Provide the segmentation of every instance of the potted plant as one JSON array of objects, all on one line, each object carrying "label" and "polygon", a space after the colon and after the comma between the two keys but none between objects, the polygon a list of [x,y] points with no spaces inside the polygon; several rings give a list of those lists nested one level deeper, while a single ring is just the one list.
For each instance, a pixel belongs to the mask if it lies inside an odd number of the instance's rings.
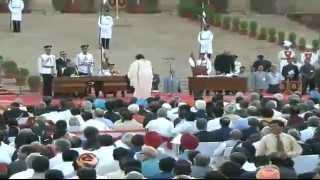
[{"label": "potted plant", "polygon": [[14,78],[18,70],[18,67],[15,61],[13,61],[7,60],[9,61],[4,61],[2,66],[4,74],[5,77],[8,78]]},{"label": "potted plant", "polygon": [[274,28],[269,28],[268,30],[269,38],[269,42],[272,42],[273,43],[277,41],[276,34],[276,29]]},{"label": "potted plant", "polygon": [[156,13],[160,12],[159,5],[159,0],[127,0],[127,2],[126,11],[130,13]]},{"label": "potted plant", "polygon": [[312,41],[312,45],[315,52],[316,51],[320,48],[320,39],[316,39]]},{"label": "potted plant", "polygon": [[258,24],[257,21],[251,21],[249,25],[250,31],[249,36],[252,37],[256,37],[257,35]]},{"label": "potted plant", "polygon": [[38,92],[41,86],[41,80],[40,76],[30,76],[28,79],[28,84],[31,92]]},{"label": "potted plant", "polygon": [[299,42],[299,49],[300,51],[304,51],[306,47],[306,39],[304,37],[300,37]]},{"label": "potted plant", "polygon": [[278,34],[278,45],[282,45],[286,38],[286,35],[284,31],[279,31]]},{"label": "potted plant", "polygon": [[239,32],[240,26],[240,18],[238,17],[233,17],[232,20],[232,31],[235,32]]},{"label": "potted plant", "polygon": [[230,16],[227,16],[223,17],[222,29],[223,28],[225,30],[229,30],[231,26],[231,17]]},{"label": "potted plant", "polygon": [[289,34],[289,40],[292,44],[292,47],[295,47],[296,45],[296,41],[297,37],[296,33],[292,32]]},{"label": "potted plant", "polygon": [[240,24],[240,34],[245,35],[249,34],[248,33],[248,22],[246,21],[242,21]]},{"label": "potted plant", "polygon": [[180,2],[178,6],[178,12],[181,17],[193,18],[192,17],[192,9],[195,5],[192,1],[184,0],[180,0]]},{"label": "potted plant", "polygon": [[15,77],[16,81],[16,85],[21,86],[25,85],[27,78],[29,74],[29,73],[28,69],[24,68],[19,68]]},{"label": "potted plant", "polygon": [[63,12],[65,12],[65,8],[68,2],[68,0],[53,0],[51,1],[52,5],[56,11]]},{"label": "potted plant", "polygon": [[260,29],[259,37],[258,35],[258,40],[266,40],[267,38],[267,28],[263,27]]},{"label": "potted plant", "polygon": [[220,27],[222,22],[222,18],[221,14],[216,14],[214,17],[214,18],[213,22],[215,27]]}]

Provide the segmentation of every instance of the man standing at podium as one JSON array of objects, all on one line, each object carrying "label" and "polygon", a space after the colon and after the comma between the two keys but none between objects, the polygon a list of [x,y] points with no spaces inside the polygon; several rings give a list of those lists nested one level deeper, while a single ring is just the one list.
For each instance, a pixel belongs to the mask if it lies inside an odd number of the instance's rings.
[{"label": "man standing at podium", "polygon": [[79,75],[92,75],[93,71],[94,63],[94,58],[92,54],[90,53],[88,53],[88,49],[89,45],[87,44],[83,44],[85,45],[81,45],[81,48],[82,52],[77,55],[76,59],[76,63]]},{"label": "man standing at podium", "polygon": [[45,53],[41,55],[38,59],[38,62],[39,72],[43,79],[43,96],[52,96],[52,82],[53,78],[56,74],[56,65],[55,56],[51,54],[52,45],[45,45],[44,48]]},{"label": "man standing at podium", "polygon": [[151,62],[145,59],[145,58],[142,54],[138,54],[135,61],[130,65],[128,72],[128,77],[130,81],[130,85],[134,87],[134,97],[138,98],[143,99],[149,98],[151,95],[152,87],[153,75]]},{"label": "man standing at podium", "polygon": [[[193,71],[193,75],[209,75],[211,73],[212,69],[212,63],[211,61],[205,54],[201,53],[199,59],[196,60],[194,57],[193,53],[192,52],[189,58],[189,63]],[[205,72],[200,72],[200,71],[204,71]]]}]

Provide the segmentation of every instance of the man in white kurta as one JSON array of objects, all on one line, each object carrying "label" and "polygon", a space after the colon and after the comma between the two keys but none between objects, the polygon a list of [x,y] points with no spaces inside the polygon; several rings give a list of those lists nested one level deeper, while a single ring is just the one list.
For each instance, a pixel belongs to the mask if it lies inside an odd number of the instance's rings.
[{"label": "man in white kurta", "polygon": [[108,10],[105,10],[102,15],[99,17],[98,21],[98,25],[100,29],[100,39],[102,47],[104,51],[109,50],[109,44],[112,37],[112,29],[114,22],[113,24],[113,19],[110,15]]},{"label": "man in white kurta", "polygon": [[288,65],[288,59],[292,59],[292,60],[294,59],[296,55],[294,51],[291,48],[292,44],[291,42],[286,40],[283,45],[284,47],[284,49],[279,52],[278,56],[280,64],[279,69],[280,72],[282,72],[283,67],[287,65]]},{"label": "man in white kurta", "polygon": [[92,54],[88,52],[88,49],[89,45],[85,44],[86,45],[81,45],[81,48],[82,52],[78,54],[75,61],[76,61],[76,63],[79,75],[92,75],[94,67],[94,58]]},{"label": "man in white kurta", "polygon": [[199,59],[195,60],[192,54],[189,58],[189,63],[192,68],[193,69],[194,69],[201,66],[204,67],[205,67],[207,75],[209,75],[212,71],[212,63],[210,59],[205,55],[204,54],[200,54],[200,55]]},{"label": "man in white kurta", "polygon": [[145,99],[151,96],[152,87],[153,75],[151,62],[145,59],[146,58],[142,55],[140,54],[136,56],[136,60],[130,65],[128,72],[128,77],[130,81],[130,85],[134,87],[135,91],[134,92],[134,97],[142,99]]},{"label": "man in white kurta", "polygon": [[11,15],[11,19],[13,26],[13,32],[20,32],[21,30],[22,12],[24,8],[24,1],[22,0],[10,0],[8,4],[8,7],[10,11]]},{"label": "man in white kurta", "polygon": [[206,54],[209,59],[211,58],[213,51],[213,42],[214,34],[210,31],[209,27],[211,26],[207,25],[206,25],[202,31],[198,33],[198,41],[200,45],[200,53],[202,54]]},{"label": "man in white kurta", "polygon": [[315,63],[316,63],[318,59],[317,58],[317,54],[313,52],[313,48],[312,45],[308,45],[310,44],[306,45],[306,49],[305,51],[301,53],[301,61],[303,65],[306,60],[309,62],[310,62],[311,65],[315,65]]},{"label": "man in white kurta", "polygon": [[52,96],[52,82],[53,78],[56,74],[56,60],[55,56],[51,54],[51,51],[52,45],[47,45],[45,46],[44,47],[45,53],[41,55],[40,56],[38,59],[38,64],[39,72],[43,79],[43,96]]}]

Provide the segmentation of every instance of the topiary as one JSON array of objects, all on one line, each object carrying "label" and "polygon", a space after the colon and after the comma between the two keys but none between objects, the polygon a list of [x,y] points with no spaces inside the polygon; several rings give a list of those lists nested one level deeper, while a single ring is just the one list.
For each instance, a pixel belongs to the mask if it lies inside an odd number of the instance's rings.
[{"label": "topiary", "polygon": [[269,28],[268,30],[269,38],[269,42],[276,42],[277,41],[276,34],[276,29],[274,28]]},{"label": "topiary", "polygon": [[215,13],[213,22],[215,27],[221,27],[222,19],[222,18],[221,14],[216,14]]},{"label": "topiary", "polygon": [[40,88],[41,84],[41,80],[40,76],[30,76],[28,79],[28,84],[31,92],[38,92]]},{"label": "topiary", "polygon": [[52,0],[52,4],[55,10],[60,12],[64,12],[66,5],[68,2],[68,0]]},{"label": "topiary", "polygon": [[267,28],[263,27],[260,29],[259,37],[258,35],[258,40],[266,40],[267,38]]},{"label": "topiary", "polygon": [[15,77],[16,81],[16,84],[19,85],[24,85],[28,76],[29,76],[29,70],[25,68],[19,68]]},{"label": "topiary", "polygon": [[297,43],[296,44],[297,37],[296,33],[292,32],[289,34],[289,40],[292,44],[293,47],[295,47]]},{"label": "topiary", "polygon": [[256,37],[257,33],[258,25],[257,21],[251,21],[249,25],[250,33],[249,32],[250,37]]},{"label": "topiary", "polygon": [[320,47],[320,39],[316,39],[312,41],[312,45],[314,50],[318,50]]},{"label": "topiary", "polygon": [[247,35],[248,33],[248,22],[246,21],[242,21],[240,24],[240,34]]},{"label": "topiary", "polygon": [[14,78],[18,70],[18,67],[15,61],[13,61],[7,60],[9,61],[4,61],[2,66],[5,77],[10,78]]},{"label": "topiary", "polygon": [[223,26],[222,24],[223,29],[228,30],[230,29],[231,25],[231,17],[229,16],[225,16],[223,19]]},{"label": "topiary", "polygon": [[286,35],[284,31],[279,31],[278,34],[278,45],[282,45],[286,38]]},{"label": "topiary", "polygon": [[238,17],[233,17],[232,20],[232,31],[234,32],[238,32],[240,28],[240,18]]},{"label": "topiary", "polygon": [[304,51],[306,47],[306,39],[303,37],[302,36],[299,40],[299,49],[302,51]]}]

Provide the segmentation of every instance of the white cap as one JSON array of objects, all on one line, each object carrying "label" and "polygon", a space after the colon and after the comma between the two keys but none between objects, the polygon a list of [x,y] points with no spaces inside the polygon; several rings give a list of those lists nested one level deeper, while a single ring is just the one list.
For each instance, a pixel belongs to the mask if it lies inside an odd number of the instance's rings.
[{"label": "white cap", "polygon": [[178,107],[185,105],[186,105],[188,104],[184,102],[180,102],[178,105]]},{"label": "white cap", "polygon": [[164,103],[163,105],[162,103],[162,108],[164,108],[168,110],[172,109],[172,106],[168,103]]},{"label": "white cap", "polygon": [[313,49],[313,46],[309,44],[307,44],[306,47],[306,49]]},{"label": "white cap", "polygon": [[195,108],[199,110],[205,110],[206,108],[206,101],[204,100],[196,100],[195,103]]},{"label": "white cap", "polygon": [[291,47],[292,46],[292,42],[291,42],[287,40],[286,39],[283,43],[283,46],[286,47]]},{"label": "white cap", "polygon": [[140,109],[139,107],[140,106],[136,104],[132,104],[128,106],[128,110],[132,113],[138,113]]}]

